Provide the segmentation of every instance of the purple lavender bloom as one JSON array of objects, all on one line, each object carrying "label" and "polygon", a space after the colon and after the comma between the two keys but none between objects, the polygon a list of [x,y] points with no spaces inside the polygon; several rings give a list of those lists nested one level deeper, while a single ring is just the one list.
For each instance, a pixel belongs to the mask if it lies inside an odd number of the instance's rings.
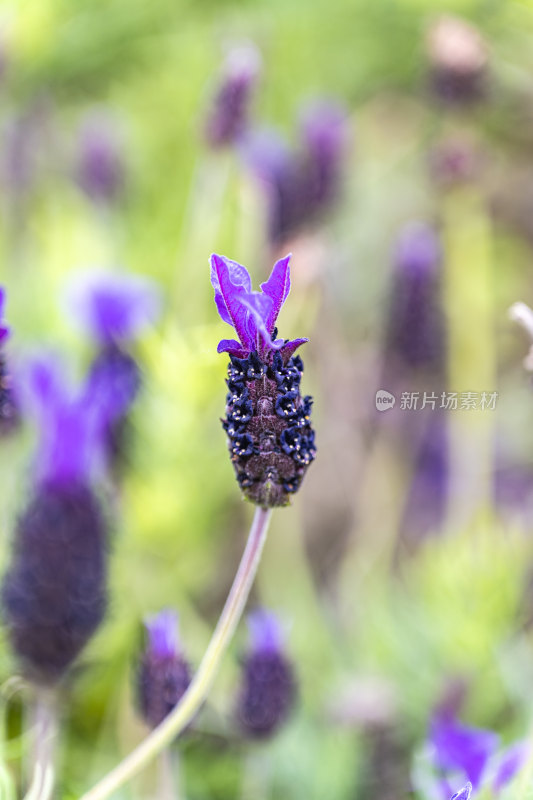
[{"label": "purple lavender bloom", "polygon": [[93,202],[107,204],[115,202],[124,188],[125,171],[123,157],[123,146],[118,134],[118,130],[112,118],[107,114],[100,111],[93,111],[85,116],[80,127],[76,165],[76,178],[80,187]]},{"label": "purple lavender bloom", "polygon": [[288,504],[290,495],[298,490],[306,470],[316,455],[315,435],[310,423],[312,397],[299,394],[304,362],[293,353],[308,339],[283,340],[277,338],[276,320],[290,289],[289,256],[276,263],[268,280],[261,285],[262,292],[252,292],[250,274],[242,265],[214,254],[211,258],[211,279],[215,292],[215,301],[221,318],[235,328],[240,340],[221,340],[217,351],[229,353],[227,406],[223,426],[228,436],[228,445],[238,482],[245,496],[253,502],[264,507]]},{"label": "purple lavender bloom", "polygon": [[271,612],[261,609],[251,614],[248,621],[250,633],[250,646],[243,663],[242,683],[237,704],[237,718],[244,732],[252,738],[263,738],[271,736],[285,723],[294,705],[296,694],[296,683],[292,665],[284,651],[284,637],[282,627],[276,615]]},{"label": "purple lavender bloom", "polygon": [[56,360],[41,358],[33,361],[27,370],[19,394],[24,410],[37,421],[39,437],[34,486],[27,506],[18,520],[12,561],[2,586],[2,602],[11,642],[26,674],[37,683],[52,684],[60,679],[102,620],[106,606],[106,560],[107,522],[93,488],[94,473],[103,461],[103,433],[106,423],[115,413],[115,397],[102,380],[98,386],[88,384],[75,391],[67,382]]},{"label": "purple lavender bloom", "polygon": [[7,339],[9,337],[10,329],[9,327],[3,318],[3,314],[5,302],[5,290],[0,286],[0,345],[2,345]]},{"label": "purple lavender bloom", "polygon": [[191,678],[189,665],[185,660],[182,653],[178,635],[178,621],[177,614],[171,610],[163,610],[159,614],[147,619],[145,624],[147,635],[146,648],[141,660],[138,676],[138,688],[139,704],[143,717],[150,726],[156,727],[176,705],[189,686]]},{"label": "purple lavender bloom", "polygon": [[445,344],[444,319],[440,301],[440,271],[441,253],[439,241],[433,229],[424,223],[410,223],[403,228],[396,243],[394,255],[394,271],[388,323],[386,334],[386,347],[388,356],[401,367],[417,368],[422,367],[440,367],[443,361]]},{"label": "purple lavender bloom", "polygon": [[488,56],[486,44],[479,31],[465,20],[451,15],[440,17],[429,30],[427,40],[427,50],[430,63],[430,82],[435,98],[446,105],[455,106],[463,106],[472,104],[484,98],[488,87]]},{"label": "purple lavender bloom", "polygon": [[249,113],[250,103],[260,70],[261,58],[256,48],[252,45],[238,47],[231,51],[225,62],[219,84],[211,103],[205,126],[205,132],[207,140],[211,147],[216,148],[232,144],[240,140],[247,130],[249,122]]},{"label": "purple lavender bloom", "polygon": [[92,337],[102,346],[131,341],[156,320],[160,310],[160,294],[155,284],[144,276],[93,270],[75,276],[67,291],[68,310],[74,320],[87,330]]},{"label": "purple lavender bloom", "polygon": [[460,791],[456,793],[452,796],[451,800],[470,800],[471,795],[472,791],[472,785],[469,781]]},{"label": "purple lavender bloom", "polygon": [[5,290],[0,286],[0,435],[8,435],[17,427],[20,420],[20,415],[11,385],[11,376],[8,367],[4,351],[4,345],[10,334],[10,328],[3,319],[3,311],[5,300]]},{"label": "purple lavender bloom", "polygon": [[499,736],[492,731],[464,726],[449,715],[437,715],[433,720],[430,727],[430,739],[434,752],[434,760],[436,765],[444,774],[460,772],[469,780],[474,788],[478,787],[483,779],[486,768],[491,758],[495,753],[499,744]]},{"label": "purple lavender bloom", "polygon": [[526,764],[531,754],[531,747],[526,742],[520,741],[510,746],[501,756],[497,765],[492,785],[494,794],[498,795],[507,784],[510,783]]},{"label": "purple lavender bloom", "polygon": [[300,133],[300,145],[294,152],[275,132],[262,130],[251,135],[243,145],[243,156],[264,186],[269,206],[269,233],[272,243],[279,244],[306,226],[314,223],[330,210],[340,195],[342,172],[347,140],[346,115],[341,108],[329,101],[322,101],[311,105],[303,115]]}]

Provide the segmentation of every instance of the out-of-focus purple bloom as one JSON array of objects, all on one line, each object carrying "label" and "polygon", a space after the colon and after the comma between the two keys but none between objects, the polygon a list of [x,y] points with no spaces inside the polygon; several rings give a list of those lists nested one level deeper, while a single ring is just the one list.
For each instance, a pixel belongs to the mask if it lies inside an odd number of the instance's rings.
[{"label": "out-of-focus purple bloom", "polygon": [[250,103],[260,70],[261,60],[258,50],[252,44],[238,46],[230,52],[224,64],[218,87],[211,102],[205,125],[205,132],[208,143],[213,147],[225,146],[239,141],[248,129]]},{"label": "out-of-focus purple bloom", "polygon": [[441,415],[431,416],[422,439],[419,451],[416,455],[412,479],[402,526],[402,537],[408,542],[416,543],[429,533],[438,531],[444,521],[448,499],[450,478],[449,471],[449,445],[445,421]]},{"label": "out-of-focus purple bloom", "polygon": [[188,687],[191,679],[189,666],[182,655],[178,634],[178,618],[174,611],[167,609],[154,616],[148,618],[145,624],[147,635],[146,648],[141,660],[138,677],[138,691],[140,708],[144,718],[151,726],[156,727],[176,705]]},{"label": "out-of-focus purple bloom", "polygon": [[437,184],[445,188],[475,180],[481,172],[483,165],[483,156],[478,147],[474,142],[464,136],[445,139],[434,147],[430,153],[429,160],[430,174]]},{"label": "out-of-focus purple bloom", "polygon": [[273,735],[287,719],[294,704],[296,693],[296,683],[292,666],[284,651],[284,638],[281,623],[274,613],[261,609],[253,613],[249,622],[250,636],[250,647],[244,659],[243,668],[242,683],[237,705],[237,716],[240,724],[246,734],[254,738],[262,738]]},{"label": "out-of-focus purple bloom", "polygon": [[107,204],[115,202],[124,188],[125,169],[123,157],[123,146],[116,123],[109,114],[101,111],[94,111],[87,114],[82,121],[79,132],[76,160],[76,178],[80,187],[93,202]]},{"label": "out-of-focus purple bloom", "polygon": [[8,199],[17,202],[26,197],[33,187],[37,172],[38,153],[41,142],[41,125],[36,113],[36,109],[30,109],[24,112],[12,116],[6,120],[2,128],[0,160],[0,177],[3,189],[3,193]]},{"label": "out-of-focus purple bloom", "polygon": [[23,407],[38,425],[39,439],[36,467],[36,477],[39,482],[55,485],[86,484],[105,459],[104,433],[106,426],[121,410],[122,398],[115,398],[110,374],[107,381],[101,375],[98,382],[87,381],[83,387],[73,388],[57,359],[50,355],[35,358],[18,377],[18,393]]},{"label": "out-of-focus purple bloom", "polygon": [[435,97],[442,102],[451,105],[465,105],[480,100],[486,93],[487,88],[488,56],[486,44],[479,31],[463,19],[452,16],[443,16],[430,27],[427,39],[427,49],[431,73],[431,84]]},{"label": "out-of-focus purple bloom", "polygon": [[399,367],[440,367],[443,363],[445,343],[444,320],[440,299],[440,282],[441,248],[435,232],[431,227],[423,223],[416,222],[406,225],[401,232],[396,243],[394,253],[394,267],[386,341],[387,354],[392,357]]},{"label": "out-of-focus purple bloom", "polygon": [[283,360],[287,360],[299,346],[309,340],[305,338],[288,340],[274,338],[276,320],[290,290],[290,255],[276,262],[268,280],[261,284],[261,292],[254,292],[251,288],[251,278],[245,267],[223,256],[212,254],[211,259],[211,280],[215,293],[215,302],[221,318],[235,329],[240,341],[232,340],[221,340],[217,348],[218,353],[226,352],[239,358],[245,358],[256,350],[262,360],[271,360],[276,351],[280,352]]},{"label": "out-of-focus purple bloom", "polygon": [[445,715],[438,715],[433,720],[430,727],[429,739],[432,746],[435,765],[445,773],[459,773],[469,780],[474,788],[479,787],[490,759],[496,752],[499,745],[499,736],[492,731],[464,726],[452,717]]},{"label": "out-of-focus purple bloom", "polygon": [[293,152],[277,133],[265,130],[256,132],[247,139],[243,146],[243,156],[265,187],[269,209],[269,232],[271,241],[277,245],[307,225],[314,223],[330,209],[340,195],[343,163],[346,151],[347,137],[346,114],[337,104],[327,101],[312,104],[302,116],[299,147]]},{"label": "out-of-focus purple bloom", "polygon": [[132,340],[157,319],[161,302],[160,293],[155,283],[142,276],[138,275],[93,270],[75,276],[67,292],[67,308],[74,321],[82,326],[102,345]]},{"label": "out-of-focus purple bloom", "polygon": [[470,800],[471,795],[472,791],[472,785],[469,781],[460,791],[456,793],[452,796],[451,800]]},{"label": "out-of-focus purple bloom", "polygon": [[531,753],[531,748],[528,743],[521,741],[510,746],[501,756],[497,765],[492,785],[493,790],[496,795],[516,776],[525,765],[530,757]]},{"label": "out-of-focus purple bloom", "polygon": [[5,290],[0,286],[0,345],[6,341],[9,335],[10,331],[9,327],[3,318],[3,314],[5,302]]}]

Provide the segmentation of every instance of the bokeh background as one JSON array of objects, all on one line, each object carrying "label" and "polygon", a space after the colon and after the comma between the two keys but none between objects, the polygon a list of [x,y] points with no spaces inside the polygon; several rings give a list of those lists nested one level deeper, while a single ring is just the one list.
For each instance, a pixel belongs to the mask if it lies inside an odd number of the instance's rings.
[{"label": "bokeh background", "polygon": [[[142,618],[168,606],[179,611],[182,646],[193,666],[199,662],[228,591],[252,515],[234,480],[219,419],[224,411],[226,358],[215,353],[218,340],[229,333],[215,312],[207,260],[213,250],[247,265],[256,285],[265,280],[276,257],[292,251],[292,293],[278,321],[282,337],[306,336],[304,391],[313,395],[319,455],[290,507],[277,511],[250,604],[273,608],[287,626],[287,649],[299,679],[298,702],[288,722],[268,742],[248,742],[232,718],[247,630],[242,625],[202,713],[174,748],[180,760],[180,796],[195,800],[263,799],[314,800],[438,798],[425,746],[431,717],[444,704],[466,724],[495,730],[504,745],[529,737],[533,699],[533,545],[533,395],[524,362],[530,340],[507,316],[513,301],[533,302],[533,4],[524,0],[431,3],[424,0],[251,0],[246,1],[23,0],[4,4],[0,13],[0,283],[6,288],[11,362],[38,345],[56,348],[82,373],[93,355],[91,340],[73,324],[65,288],[79,268],[125,269],[157,281],[164,297],[161,319],[135,346],[145,385],[132,415],[127,461],[107,499],[113,524],[110,558],[111,603],[108,616],[64,684],[57,798],[76,798],[147,734],[135,707],[135,671],[142,643]],[[273,184],[259,179],[249,149],[266,158],[257,130],[274,127],[293,149],[278,165],[288,185],[305,148],[305,109],[323,100],[343,110],[328,198],[310,210],[298,193],[283,200],[296,219],[276,237],[272,235]],[[208,128],[228,55],[244,45],[260,54],[243,136],[214,145]],[[24,424],[1,440],[1,561],[7,566],[14,521],[24,501],[35,432]],[[27,736],[23,724],[24,689],[5,638],[0,647],[4,729],[0,758],[16,781],[20,780]],[[440,409],[441,392],[498,393],[494,409]],[[157,771],[149,769],[116,797],[156,797]],[[436,392],[437,408],[402,409],[401,392]],[[376,390],[393,392],[397,405],[386,413],[375,410]],[[529,782],[522,778],[498,796],[526,798]],[[442,29],[442,13],[461,19],[450,24]]]}]

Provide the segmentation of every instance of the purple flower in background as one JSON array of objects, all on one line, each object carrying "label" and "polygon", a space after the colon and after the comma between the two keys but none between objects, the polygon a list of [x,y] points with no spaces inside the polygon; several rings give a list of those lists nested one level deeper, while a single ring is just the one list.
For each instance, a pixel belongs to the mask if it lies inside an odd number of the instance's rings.
[{"label": "purple flower in background", "polygon": [[232,144],[240,140],[247,130],[249,122],[249,112],[252,95],[256,85],[261,65],[260,55],[255,46],[248,44],[233,49],[229,54],[224,64],[218,87],[211,102],[205,125],[205,132],[208,143],[215,148]]},{"label": "purple flower in background", "polygon": [[[442,772],[445,780],[447,774],[453,774],[458,773],[468,779],[475,789],[480,785],[490,760],[497,751],[499,744],[499,737],[493,731],[469,727],[462,724],[449,715],[442,714],[436,716],[431,722],[429,740],[433,750],[433,759],[436,766]],[[444,779],[442,796],[446,796],[448,784]]]},{"label": "purple flower in background", "polygon": [[440,282],[441,248],[435,232],[429,225],[416,222],[405,226],[398,237],[394,251],[394,268],[386,340],[387,357],[399,368],[441,367],[444,360],[445,350],[444,320],[440,297]]},{"label": "purple flower in background", "polygon": [[471,795],[472,791],[472,785],[469,781],[460,791],[456,793],[452,796],[451,800],[470,800]]},{"label": "purple flower in background", "polygon": [[53,684],[60,679],[102,620],[106,607],[106,566],[107,522],[92,484],[103,459],[103,433],[106,423],[115,413],[116,400],[109,385],[93,386],[88,382],[80,388],[73,388],[55,359],[42,357],[34,361],[16,376],[20,385],[19,396],[25,412],[36,421],[39,433],[34,486],[27,505],[17,523],[12,562],[5,576],[2,591],[2,603],[12,645],[27,676],[38,683]]},{"label": "purple flower in background", "polygon": [[299,147],[294,151],[274,132],[262,130],[250,135],[243,145],[243,156],[264,186],[268,202],[270,239],[275,244],[281,243],[306,226],[314,223],[331,208],[340,195],[343,163],[346,151],[347,137],[346,115],[343,109],[330,101],[321,101],[310,105],[302,117]]},{"label": "purple flower in background", "polygon": [[159,290],[153,282],[143,276],[124,273],[93,270],[75,275],[67,291],[67,308],[74,321],[81,325],[102,346],[130,341],[137,337],[156,320],[159,314],[161,301]]},{"label": "purple flower in background", "polygon": [[111,115],[101,111],[92,111],[83,118],[78,135],[78,139],[75,172],[78,185],[93,202],[107,204],[115,202],[124,188],[125,171],[123,155],[123,144],[116,124]]},{"label": "purple flower in background", "polygon": [[430,64],[430,81],[434,96],[441,102],[448,105],[465,106],[480,100],[486,95],[488,80],[488,56],[486,43],[477,29],[462,18],[447,15],[439,18],[429,29],[427,39],[427,51]]},{"label": "purple flower in background", "polygon": [[237,703],[237,717],[240,725],[245,733],[252,738],[263,738],[274,735],[286,721],[294,705],[296,694],[296,683],[292,665],[284,651],[284,635],[280,621],[274,613],[261,609],[250,614],[248,621],[250,636],[249,648],[243,662],[242,681]]},{"label": "purple flower in background", "polygon": [[277,338],[276,319],[290,291],[289,256],[276,263],[268,280],[261,285],[262,292],[252,292],[250,274],[243,266],[222,256],[212,255],[211,260],[211,279],[215,292],[215,302],[222,319],[234,327],[240,341],[223,339],[218,346],[218,352],[229,352],[226,410],[223,426],[228,436],[228,447],[239,484],[245,496],[253,502],[264,507],[288,504],[290,495],[298,490],[308,466],[316,456],[315,435],[310,422],[312,397],[300,395],[300,385],[304,366],[301,357],[292,355],[307,339],[284,340]]},{"label": "purple flower in background", "polygon": [[167,609],[152,617],[148,618],[145,624],[147,635],[146,647],[141,660],[138,675],[138,690],[139,704],[143,717],[150,726],[155,727],[166,717],[179,701],[189,685],[191,678],[189,665],[185,660],[182,653],[178,635],[178,618],[174,611]]},{"label": "purple flower in background", "polygon": [[10,334],[10,329],[3,317],[3,312],[5,301],[5,290],[0,286],[0,435],[6,435],[10,433],[17,427],[20,420],[19,410],[13,393],[11,376],[8,367],[4,350],[4,346]]},{"label": "purple flower in background", "polygon": [[494,777],[492,783],[492,787],[494,794],[498,795],[505,786],[510,783],[526,764],[530,757],[531,751],[530,745],[525,742],[521,741],[513,744],[502,754],[497,763]]},{"label": "purple flower in background", "polygon": [[7,339],[9,337],[10,329],[6,322],[3,318],[4,307],[5,303],[5,290],[0,286],[0,345],[2,345]]},{"label": "purple flower in background", "polygon": [[74,321],[85,329],[97,343],[99,350],[91,366],[89,379],[92,386],[112,384],[112,393],[116,400],[114,417],[109,420],[106,438],[110,457],[116,468],[120,465],[127,450],[128,434],[128,413],[141,388],[141,372],[137,361],[126,349],[128,344],[137,337],[157,319],[160,310],[161,300],[159,291],[153,282],[141,276],[129,274],[92,271],[75,276],[67,292],[67,308]]}]

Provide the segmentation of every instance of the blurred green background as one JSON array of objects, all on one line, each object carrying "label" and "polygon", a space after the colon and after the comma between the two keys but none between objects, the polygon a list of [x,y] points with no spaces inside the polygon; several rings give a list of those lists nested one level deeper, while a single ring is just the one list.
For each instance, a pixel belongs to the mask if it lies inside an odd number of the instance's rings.
[{"label": "blurred green background", "polygon": [[[0,127],[5,133],[20,116],[30,119],[29,176],[25,185],[3,178],[0,200],[0,282],[8,290],[6,316],[13,328],[10,359],[40,343],[65,350],[81,372],[91,358],[91,345],[65,315],[64,284],[77,268],[122,266],[155,279],[164,290],[164,313],[158,325],[139,343],[136,353],[145,373],[145,388],[133,414],[133,452],[119,489],[108,498],[112,507],[111,603],[106,622],[88,646],[63,690],[63,717],[57,798],[76,798],[146,735],[135,709],[133,678],[144,616],[169,605],[179,610],[182,642],[191,664],[198,664],[228,591],[253,512],[239,497],[220,424],[224,408],[226,359],[215,350],[225,331],[212,300],[207,258],[214,250],[247,265],[256,285],[266,278],[278,250],[268,246],[262,193],[234,148],[209,149],[202,128],[224,56],[235,42],[253,40],[264,61],[253,103],[253,123],[275,125],[293,142],[301,104],[320,96],[334,97],[347,108],[349,140],[343,164],[343,195],[331,213],[282,244],[293,252],[291,296],[279,322],[282,337],[306,336],[304,391],[314,395],[319,455],[291,507],[276,511],[252,601],[275,609],[289,624],[288,648],[299,678],[299,701],[291,720],[276,737],[260,745],[242,741],[231,719],[246,631],[239,632],[204,710],[176,748],[180,754],[183,798],[199,799],[394,800],[418,796],[409,778],[434,706],[458,686],[465,688],[464,722],[497,730],[505,743],[529,735],[533,696],[532,579],[533,403],[529,378],[521,365],[529,341],[508,319],[507,309],[515,300],[533,301],[533,2],[404,0],[248,0],[244,2],[163,0],[22,0],[1,5],[0,32],[6,65],[0,88]],[[436,225],[443,244],[444,304],[451,330],[445,390],[499,392],[496,411],[450,413],[452,483],[456,482],[440,531],[402,540],[401,522],[417,459],[416,435],[409,450],[400,413],[382,420],[373,408],[379,383],[391,283],[393,245],[402,226],[413,219]],[[457,14],[477,27],[488,45],[488,94],[476,105],[451,108],[431,95],[425,34],[439,12]],[[108,113],[116,126],[125,177],[124,192],[106,207],[91,202],[72,178],[81,120],[94,109]],[[13,523],[26,491],[33,433],[25,429],[0,447],[2,564],[7,565]],[[7,737],[1,752],[16,781],[21,775],[23,688],[11,694],[16,666],[5,641],[0,650]],[[480,160],[469,179],[440,183],[429,169],[433,150],[459,136]],[[492,488],[499,450],[527,487],[514,504],[498,505]],[[153,769],[115,796],[121,798],[157,797]],[[404,375],[408,389],[433,388],[434,375]],[[505,796],[527,798],[527,786]],[[4,134],[2,163],[10,159]]]}]

